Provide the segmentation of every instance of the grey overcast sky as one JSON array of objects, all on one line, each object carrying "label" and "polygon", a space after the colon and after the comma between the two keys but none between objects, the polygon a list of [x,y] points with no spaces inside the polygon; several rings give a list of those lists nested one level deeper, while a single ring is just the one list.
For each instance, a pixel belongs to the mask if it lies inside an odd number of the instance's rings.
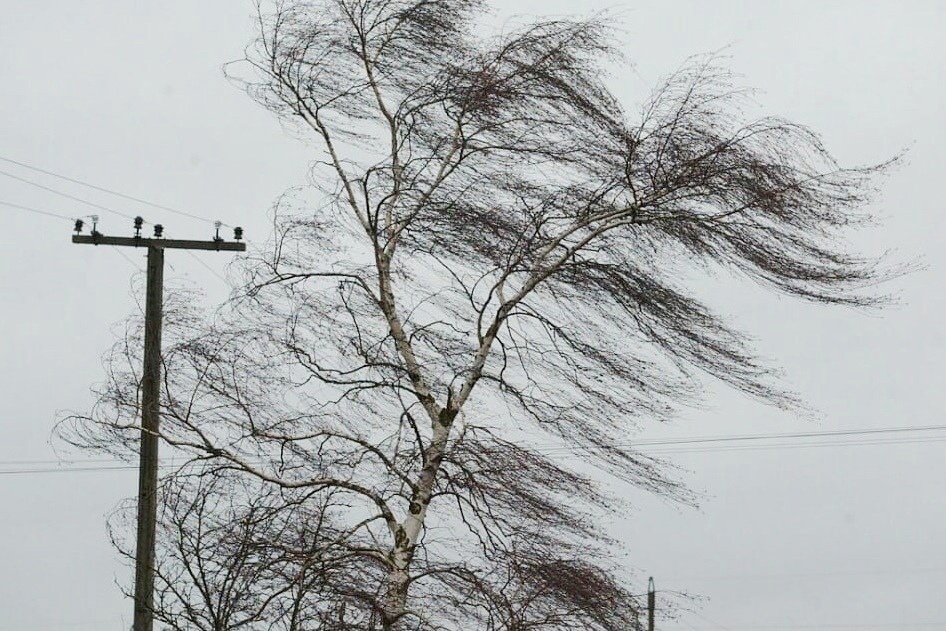
[{"label": "grey overcast sky", "polygon": [[[741,284],[720,282],[713,303],[756,337],[761,352],[782,364],[790,381],[822,416],[817,425],[768,409],[720,389],[712,391],[708,411],[688,413],[671,427],[653,428],[640,439],[938,425],[946,423],[944,329],[943,166],[946,162],[946,2],[867,2],[509,0],[497,5],[497,25],[513,14],[576,14],[610,8],[623,20],[622,46],[636,66],[615,72],[614,87],[632,110],[648,88],[692,54],[725,49],[733,69],[758,90],[761,113],[777,114],[814,127],[844,164],[876,162],[909,147],[907,162],[888,179],[878,209],[885,223],[856,238],[869,251],[895,249],[903,259],[922,257],[927,268],[897,282],[902,304],[877,315],[794,303]],[[946,430],[900,434],[894,443],[802,446],[798,439],[770,449],[680,451],[666,454],[703,498],[697,511],[631,492],[636,509],[610,526],[627,547],[627,562],[643,592],[650,574],[660,589],[684,591],[702,598],[676,620],[660,623],[659,629],[946,629]],[[273,118],[223,78],[220,65],[239,56],[253,33],[248,1],[0,0],[0,156],[244,227],[251,241],[266,239],[266,210],[280,192],[303,181],[316,150],[287,135]],[[58,410],[88,407],[90,385],[102,378],[100,358],[115,338],[111,326],[136,308],[129,281],[144,261],[141,252],[71,246],[69,222],[0,205],[0,630],[129,628],[131,607],[114,583],[126,576],[107,540],[103,517],[135,488],[135,471],[19,473],[58,466],[48,439]],[[0,171],[62,189],[111,208],[164,223],[171,236],[210,238],[211,225],[61,183],[1,160]],[[215,299],[225,295],[226,255],[170,253],[170,277],[189,277]],[[96,211],[0,173],[0,200],[70,216]],[[100,210],[103,230],[129,234],[128,221]]]}]

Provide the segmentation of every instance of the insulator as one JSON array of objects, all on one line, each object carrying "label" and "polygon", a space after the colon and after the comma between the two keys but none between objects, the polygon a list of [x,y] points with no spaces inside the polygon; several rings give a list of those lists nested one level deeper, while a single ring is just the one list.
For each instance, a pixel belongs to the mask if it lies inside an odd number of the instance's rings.
[{"label": "insulator", "polygon": [[238,226],[234,228],[234,240],[239,241],[242,239],[243,235],[243,228]]},{"label": "insulator", "polygon": [[163,225],[159,224],[155,224],[154,227],[154,237],[157,238],[161,238],[163,235]]},{"label": "insulator", "polygon": [[74,229],[77,234],[81,233],[83,228],[84,223],[82,219],[76,219]]}]

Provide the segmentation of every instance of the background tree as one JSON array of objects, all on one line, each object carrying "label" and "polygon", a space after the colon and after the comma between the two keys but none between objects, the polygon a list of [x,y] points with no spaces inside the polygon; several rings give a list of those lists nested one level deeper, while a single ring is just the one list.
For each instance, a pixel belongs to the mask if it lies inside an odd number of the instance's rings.
[{"label": "background tree", "polygon": [[[889,165],[842,168],[812,131],[782,119],[745,120],[745,94],[713,57],[693,59],[656,89],[635,115],[625,111],[608,88],[602,62],[622,63],[603,20],[536,21],[494,37],[480,36],[484,3],[473,0],[326,0],[280,3],[259,13],[260,36],[237,77],[252,96],[319,146],[324,156],[313,171],[322,195],[316,205],[286,195],[276,206],[272,249],[247,262],[247,290],[210,323],[182,309],[165,350],[164,439],[213,471],[241,473],[289,494],[304,493],[313,511],[294,514],[304,521],[327,519],[342,535],[360,590],[342,576],[321,580],[345,616],[356,611],[364,628],[628,629],[636,622],[636,603],[603,554],[616,544],[602,535],[601,512],[616,506],[592,467],[643,488],[687,500],[686,491],[628,441],[641,423],[666,420],[681,406],[696,403],[706,375],[782,408],[798,407],[742,340],[686,287],[698,273],[726,271],[809,301],[866,306],[879,300],[868,289],[885,276],[873,261],[844,251],[845,230],[867,218],[860,210],[870,198],[872,178]],[[74,443],[119,450],[133,445],[137,401],[134,344],[120,344],[96,412],[74,423]],[[538,441],[582,453],[581,466],[555,459]]]},{"label": "background tree", "polygon": [[[257,629],[277,631],[303,631],[307,629],[348,629],[360,626],[356,607],[346,614],[346,601],[362,597],[364,578],[351,560],[360,554],[346,545],[345,533],[329,524],[333,494],[273,492],[272,488],[230,475],[201,470],[170,478],[163,488],[161,530],[157,593],[156,618],[175,631]],[[133,560],[133,551],[128,547],[127,557]]]}]

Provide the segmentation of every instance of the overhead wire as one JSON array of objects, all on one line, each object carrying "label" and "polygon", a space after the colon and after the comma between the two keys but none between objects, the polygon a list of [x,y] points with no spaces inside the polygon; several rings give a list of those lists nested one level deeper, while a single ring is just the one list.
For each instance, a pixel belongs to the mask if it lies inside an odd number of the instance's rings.
[{"label": "overhead wire", "polygon": [[69,464],[85,464],[108,463],[118,462],[117,458],[93,458],[67,459],[52,460],[48,459],[38,460],[33,459],[0,461],[0,466],[17,465],[45,465],[56,464],[60,465]]},{"label": "overhead wire", "polygon": [[[134,196],[64,175],[4,156],[0,156],[0,160],[12,164],[94,190],[122,198],[185,217],[212,224],[216,221],[189,212]],[[233,227],[225,222],[221,222],[222,226]]]},{"label": "overhead wire", "polygon": [[775,449],[794,449],[836,447],[870,446],[881,445],[897,445],[927,443],[938,443],[946,441],[945,437],[912,438],[873,440],[856,440],[785,443],[762,444],[723,446],[714,446],[702,448],[670,448],[654,450],[643,450],[647,453],[655,455],[670,454],[713,453],[726,452],[763,451]]},{"label": "overhead wire", "polygon": [[[8,475],[42,473],[77,472],[95,472],[129,470],[139,470],[139,464],[130,464],[124,460],[113,458],[111,459],[92,459],[81,461],[81,466],[73,466],[69,467],[55,466],[41,467],[37,466],[26,468],[0,470],[0,475]],[[171,469],[187,463],[175,458],[169,460],[158,465],[160,469]],[[19,461],[23,463],[28,463],[36,465],[52,463],[56,461],[45,461],[36,460],[32,461]]]},{"label": "overhead wire", "polygon": [[[773,446],[759,444],[714,446],[721,443],[833,438],[923,432],[946,431],[946,424],[914,427],[905,426],[805,432],[695,437],[644,440],[629,442],[617,442],[610,445],[617,448],[632,448],[653,453],[686,453],[688,446],[710,444],[714,447],[694,447],[691,451],[718,451],[764,449]],[[836,445],[873,444],[898,444],[902,442],[916,442],[921,439],[908,438],[902,441],[897,439],[880,439],[874,442],[868,441],[838,441],[782,443],[777,447],[799,447],[819,445],[827,446]],[[564,452],[599,451],[595,448],[585,448],[567,445],[548,447],[532,446],[546,453]],[[933,437],[933,441],[946,440],[946,437]],[[648,447],[664,448],[654,450]]]},{"label": "overhead wire", "polygon": [[666,582],[675,584],[708,581],[719,581],[764,580],[824,578],[838,577],[919,574],[936,574],[946,572],[946,567],[907,568],[894,569],[862,570],[848,570],[813,572],[774,573],[717,575],[703,576],[670,576],[662,579]]},{"label": "overhead wire", "polygon": [[936,424],[938,425],[915,426],[897,426],[873,428],[864,428],[784,433],[760,434],[751,434],[728,436],[717,436],[691,437],[675,439],[657,439],[640,441],[634,444],[651,446],[658,445],[678,445],[692,443],[703,443],[776,439],[816,438],[825,437],[864,435],[873,434],[904,433],[923,431],[939,431],[946,430],[946,424]]},{"label": "overhead wire", "polygon": [[16,175],[0,169],[0,174],[10,178],[72,200],[103,211],[108,212],[127,219],[134,220],[134,216],[128,214],[97,203],[86,200],[80,197],[75,196]]},{"label": "overhead wire", "polygon": [[[694,611],[689,612],[704,621],[714,626],[715,628],[724,630],[725,631],[732,631],[732,629],[713,620],[698,612]],[[694,626],[690,628],[695,628]]]},{"label": "overhead wire", "polygon": [[[882,441],[833,441],[779,444],[745,446],[743,449],[772,449],[825,446],[834,446],[845,447],[880,444],[889,445],[923,443],[936,443],[946,441],[946,436],[921,438],[907,437],[886,439]],[[922,432],[934,430],[946,430],[946,424],[941,426],[874,428],[804,433],[811,438],[828,438],[841,434],[848,436],[862,434],[875,434],[883,432]],[[782,437],[794,437],[797,433],[796,433],[722,437],[689,438],[659,441],[652,441],[648,444],[691,444],[701,442],[741,441],[764,437],[771,439]],[[0,470],[0,474],[35,473],[110,470],[97,467],[68,467],[59,466],[29,469],[12,469]],[[551,456],[590,453],[598,450],[574,446],[570,447],[552,447],[534,446],[535,451]],[[0,461],[0,466],[9,467],[32,464],[37,465],[53,465],[64,461],[46,460],[32,460],[30,461]],[[649,453],[646,447],[648,443],[647,442],[618,444],[617,447],[637,448],[645,453]],[[122,462],[118,459],[106,460],[87,460],[86,462],[98,464],[116,462]],[[731,451],[732,447],[713,446],[705,451]],[[687,453],[687,449],[675,450],[668,448],[658,453]]]},{"label": "overhead wire", "polygon": [[35,213],[47,216],[66,220],[72,222],[75,218],[52,212],[38,209],[32,207],[5,201],[0,199],[0,205]]},{"label": "overhead wire", "polygon": [[0,475],[38,474],[49,473],[63,473],[94,472],[124,470],[136,470],[140,467],[136,465],[117,465],[115,466],[77,467],[40,468],[0,470]]},{"label": "overhead wire", "polygon": [[[73,467],[40,467],[21,469],[10,469],[0,470],[0,476],[7,475],[30,474],[63,473],[73,473],[94,472],[117,471],[125,470],[136,471],[140,468],[138,464],[116,464],[114,465],[104,465]],[[181,463],[166,463],[158,465],[160,469],[167,469],[181,466]],[[112,461],[113,462],[124,462],[119,460]]]},{"label": "overhead wire", "polygon": [[127,261],[139,271],[144,271],[144,267],[134,261],[123,251],[118,247],[113,245],[109,246],[114,250]]},{"label": "overhead wire", "polygon": [[27,626],[18,624],[14,625],[6,625],[0,626],[0,631],[29,631],[35,629],[61,629],[65,627],[73,627],[95,626],[98,628],[109,628],[105,626],[116,622],[112,620],[105,621],[102,620],[98,621],[87,621],[83,622],[79,621],[71,622],[43,623],[32,623]]},{"label": "overhead wire", "polygon": [[202,266],[215,276],[225,283],[225,284],[229,282],[227,279],[202,260],[195,254],[189,249],[183,250]]}]

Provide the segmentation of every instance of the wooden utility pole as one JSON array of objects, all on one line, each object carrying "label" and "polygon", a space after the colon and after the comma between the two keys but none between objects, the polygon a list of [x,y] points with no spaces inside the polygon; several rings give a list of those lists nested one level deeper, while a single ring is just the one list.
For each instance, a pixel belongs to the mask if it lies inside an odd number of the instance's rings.
[{"label": "wooden utility pole", "polygon": [[164,250],[158,247],[148,246],[144,352],[142,382],[140,455],[139,464],[134,619],[133,631],[151,631],[153,623],[151,613],[153,605],[153,573],[155,553],[156,508],[158,460],[158,438],[160,411],[161,350]]},{"label": "wooden utility pole", "polygon": [[656,593],[654,579],[651,577],[648,584],[648,631],[655,631],[655,615]]},{"label": "wooden utility pole", "polygon": [[234,241],[227,242],[219,237],[219,221],[215,238],[210,241],[172,240],[161,238],[163,227],[155,224],[155,238],[142,238],[140,234],[143,222],[142,218],[135,217],[135,237],[110,237],[100,234],[94,225],[91,235],[81,235],[83,221],[77,220],[72,242],[78,244],[147,247],[147,273],[144,350],[141,407],[141,428],[138,491],[133,631],[153,631],[153,608],[157,495],[161,367],[161,349],[164,249],[190,249],[226,251],[245,251],[246,245],[238,240],[242,238],[242,228],[235,228]]}]

